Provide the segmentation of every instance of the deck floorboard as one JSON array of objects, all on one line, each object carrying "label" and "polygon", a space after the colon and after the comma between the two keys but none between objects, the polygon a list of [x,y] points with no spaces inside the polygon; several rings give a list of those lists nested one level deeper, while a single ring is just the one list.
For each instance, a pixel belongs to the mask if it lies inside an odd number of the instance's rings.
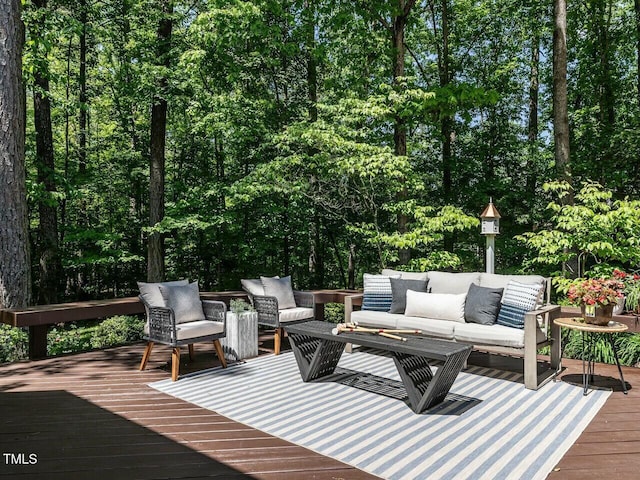
[{"label": "deck floorboard", "polygon": [[[31,479],[95,479],[99,478],[140,479],[173,478],[289,480],[307,479],[328,480],[344,479],[365,480],[377,478],[365,472],[157,391],[147,385],[170,377],[170,349],[157,345],[144,373],[137,371],[144,345],[138,344],[42,360],[20,362],[0,366],[0,450],[4,453],[37,454],[38,464],[10,465],[1,457],[0,478]],[[549,476],[549,480],[593,479],[597,478],[636,479],[640,467],[640,369],[624,368],[625,381],[631,386],[628,395],[623,395],[616,367],[599,364],[596,369],[596,386],[615,390],[606,404]],[[181,375],[219,365],[211,346],[203,345],[197,348],[195,362],[189,362],[185,351],[181,363]],[[581,382],[581,362],[564,360],[565,369],[559,381]],[[499,357],[487,357],[493,367],[512,367],[512,360]],[[260,340],[269,342],[272,337],[266,336]]]}]

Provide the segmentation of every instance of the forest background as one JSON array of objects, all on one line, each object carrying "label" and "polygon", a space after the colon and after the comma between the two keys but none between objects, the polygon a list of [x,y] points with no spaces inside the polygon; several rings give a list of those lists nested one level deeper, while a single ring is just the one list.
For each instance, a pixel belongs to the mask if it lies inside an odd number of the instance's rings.
[{"label": "forest background", "polygon": [[[397,264],[414,269],[484,270],[484,240],[479,233],[478,217],[491,196],[503,217],[497,243],[496,272],[531,270],[546,275],[561,268],[560,256],[532,267],[541,250],[519,235],[559,226],[547,206],[563,188],[543,189],[546,182],[568,181],[577,193],[583,182],[598,182],[599,208],[612,208],[612,201],[636,197],[640,182],[640,0],[570,2],[567,11],[567,162],[559,166],[553,119],[554,6],[552,2],[513,0],[344,1],[340,0],[218,0],[185,2],[164,0],[24,0],[23,17],[26,29],[23,67],[26,92],[26,158],[32,303],[121,296],[136,293],[136,281],[183,278],[198,280],[202,290],[240,289],[239,278],[290,274],[298,288],[356,286],[362,273]],[[627,270],[639,267],[640,255],[636,244],[612,259]],[[637,215],[624,235],[631,243],[640,226]],[[572,194],[559,198],[559,205],[575,202]]]}]

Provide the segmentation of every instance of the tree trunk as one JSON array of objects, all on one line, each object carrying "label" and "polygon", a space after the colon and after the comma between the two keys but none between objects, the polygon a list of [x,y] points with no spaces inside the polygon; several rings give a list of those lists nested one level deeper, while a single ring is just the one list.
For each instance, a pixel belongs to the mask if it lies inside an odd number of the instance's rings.
[{"label": "tree trunk", "polygon": [[87,23],[87,0],[81,0],[79,4],[81,29],[79,43],[80,52],[79,53],[79,124],[78,147],[78,171],[81,176],[86,174],[87,162],[87,92],[86,69],[86,59],[87,47],[86,43]]},{"label": "tree trunk", "polygon": [[[415,3],[413,0],[397,0],[397,10],[399,14],[393,18],[392,29],[392,51],[393,73],[393,83],[396,88],[400,88],[399,84],[401,77],[405,77],[405,56],[406,52],[404,39],[405,37],[405,29],[408,16]],[[400,116],[396,116],[394,120],[394,153],[398,156],[407,156],[407,139],[406,126],[404,121]],[[397,219],[397,228],[399,233],[407,233],[407,228],[408,219],[405,214],[399,213]],[[398,250],[400,264],[408,264],[411,258],[411,251],[405,247]],[[404,186],[398,196],[401,201],[407,199],[407,190]]]},{"label": "tree trunk", "polygon": [[637,66],[636,64],[637,72],[636,78],[637,84],[636,86],[637,90],[637,99],[639,109],[640,107],[640,0],[634,0],[635,17],[636,27],[636,52]]},{"label": "tree trunk", "polygon": [[535,195],[536,181],[536,161],[538,153],[538,144],[539,126],[538,113],[539,91],[539,68],[540,46],[540,36],[536,32],[532,38],[530,66],[529,103],[528,126],[529,159],[527,169],[527,190],[530,200],[530,209],[533,209],[533,199]]},{"label": "tree trunk", "polygon": [[24,42],[24,32],[21,17],[21,0],[2,0],[0,4],[0,63],[0,141],[0,224],[0,308],[24,308],[29,304],[31,288],[28,242],[28,223],[25,178],[25,156],[24,137],[25,113],[24,92],[22,82],[22,50]]},{"label": "tree trunk", "polygon": [[[49,66],[46,52],[38,56],[34,73],[34,90],[33,94],[34,108],[34,118],[36,138],[36,158],[37,180],[44,187],[44,191],[38,201],[39,224],[37,249],[39,262],[39,278],[38,303],[43,304],[57,303],[61,268],[58,245],[58,229],[57,202],[52,194],[56,191],[54,154],[51,121],[51,110],[49,84]],[[34,5],[41,11],[32,33],[35,38],[44,38],[47,0],[35,0]]]},{"label": "tree trunk", "polygon": [[[554,0],[553,62],[553,103],[554,125],[554,155],[558,179],[570,183],[572,178],[570,158],[567,81],[567,37],[566,33],[567,21],[566,0]],[[562,200],[564,204],[573,204],[573,194],[565,196]]]},{"label": "tree trunk", "polygon": [[[163,74],[158,82],[158,93],[154,96],[151,115],[150,160],[149,203],[150,223],[152,227],[161,222],[164,216],[165,147],[166,141],[167,106],[167,79]],[[173,3],[169,0],[165,0],[162,4],[163,16],[159,23],[157,34],[157,54],[158,64],[167,68],[170,66],[170,55],[171,40]],[[147,278],[149,282],[158,282],[164,279],[164,240],[163,235],[156,233],[151,233],[148,240],[148,253]]]}]

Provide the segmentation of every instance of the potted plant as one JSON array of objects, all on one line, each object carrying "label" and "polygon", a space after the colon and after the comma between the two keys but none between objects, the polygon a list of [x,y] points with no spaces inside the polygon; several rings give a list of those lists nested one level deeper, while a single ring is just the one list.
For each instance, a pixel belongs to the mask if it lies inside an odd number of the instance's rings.
[{"label": "potted plant", "polygon": [[586,323],[590,323],[598,325],[606,325],[611,320],[613,309],[617,302],[623,295],[623,291],[625,286],[623,282],[617,279],[595,278],[591,279],[579,279],[573,282],[568,291],[567,295],[570,300],[581,307],[582,315]]}]

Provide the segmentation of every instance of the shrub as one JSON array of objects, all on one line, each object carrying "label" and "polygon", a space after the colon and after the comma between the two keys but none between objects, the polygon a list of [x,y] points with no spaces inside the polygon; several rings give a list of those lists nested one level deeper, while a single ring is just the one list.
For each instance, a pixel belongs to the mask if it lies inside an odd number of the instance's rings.
[{"label": "shrub", "polygon": [[133,316],[115,316],[102,321],[94,330],[90,341],[92,348],[104,348],[122,344],[131,343],[140,340],[143,335],[144,320],[139,317]]},{"label": "shrub", "polygon": [[27,358],[28,348],[28,335],[26,329],[13,327],[4,324],[0,324],[0,363],[12,362]]},{"label": "shrub", "polygon": [[57,355],[85,351],[91,349],[91,338],[92,332],[95,327],[81,327],[74,323],[70,323],[63,325],[58,325],[48,331],[47,342],[47,355]]},{"label": "shrub", "polygon": [[337,303],[325,303],[324,317],[325,321],[336,323],[340,323],[344,322],[344,305]]}]

